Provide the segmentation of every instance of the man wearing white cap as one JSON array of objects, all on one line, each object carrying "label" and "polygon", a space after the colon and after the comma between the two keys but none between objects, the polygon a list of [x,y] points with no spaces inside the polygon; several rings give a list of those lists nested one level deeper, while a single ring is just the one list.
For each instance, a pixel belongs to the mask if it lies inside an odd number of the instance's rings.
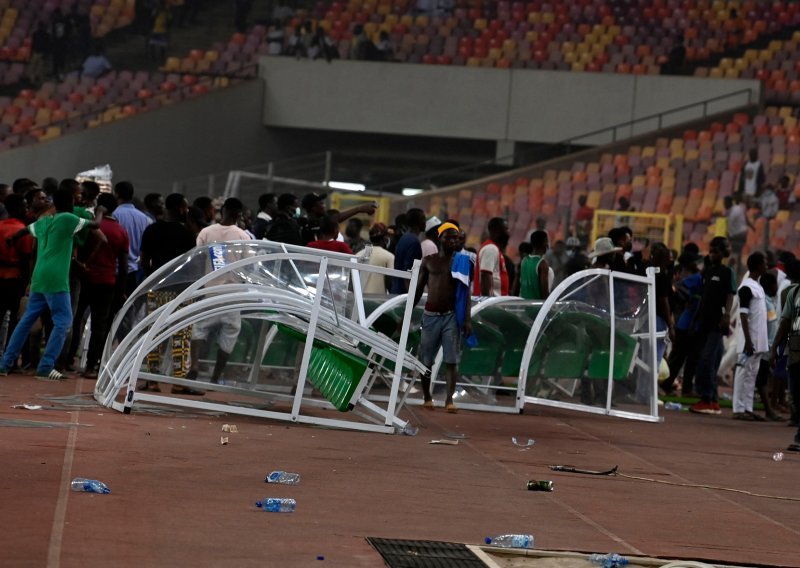
[{"label": "man wearing white cap", "polygon": [[610,269],[613,255],[624,250],[620,247],[615,247],[610,237],[601,237],[596,240],[593,251],[589,255],[593,268],[603,268]]}]

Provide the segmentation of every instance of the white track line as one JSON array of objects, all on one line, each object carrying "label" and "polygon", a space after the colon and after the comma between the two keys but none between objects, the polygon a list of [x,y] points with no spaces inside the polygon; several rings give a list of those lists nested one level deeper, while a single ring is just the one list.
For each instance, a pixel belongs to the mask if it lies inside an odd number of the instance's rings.
[{"label": "white track line", "polygon": [[[62,469],[60,483],[59,493],[55,509],[48,551],[47,568],[59,568],[67,505],[70,489],[70,479],[77,436],[80,411],[75,409],[72,413]],[[75,395],[80,393],[83,379],[77,378]]]}]

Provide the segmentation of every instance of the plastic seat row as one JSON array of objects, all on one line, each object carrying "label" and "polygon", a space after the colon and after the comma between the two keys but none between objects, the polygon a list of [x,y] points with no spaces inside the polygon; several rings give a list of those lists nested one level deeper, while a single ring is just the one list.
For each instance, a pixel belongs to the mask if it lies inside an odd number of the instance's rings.
[{"label": "plastic seat row", "polygon": [[[386,0],[353,0],[349,2],[317,3],[310,16],[336,41],[351,41],[355,25],[362,25],[367,35],[375,40],[381,31],[391,33],[400,61],[447,64],[475,64],[491,66],[490,61],[508,60],[510,66],[533,59],[544,64],[553,51],[561,51],[563,56],[582,49],[596,57],[590,60],[566,61],[566,69],[578,70],[653,73],[664,60],[675,39],[675,29],[684,31],[688,60],[701,60],[754,41],[763,35],[777,32],[800,23],[800,11],[795,3],[730,2],[726,3],[695,1],[676,2],[635,0],[624,4],[602,0],[593,2],[577,1],[561,3],[525,2],[474,2],[458,4],[450,16],[410,15],[405,4]],[[487,41],[487,46],[458,46],[458,52],[444,51],[432,40],[437,37],[480,38]],[[507,39],[558,44],[556,49],[534,49],[529,52],[504,49],[502,55],[488,53],[492,49],[502,49]],[[613,55],[613,48],[631,48],[630,60],[607,67],[608,62],[596,59],[600,54]],[[302,19],[298,18],[290,22],[286,32],[287,38]],[[425,45],[421,53],[416,48]]]},{"label": "plastic seat row", "polygon": [[779,104],[800,104],[800,31],[795,31],[790,41],[771,41],[767,48],[759,50],[751,49],[746,51],[742,57],[734,59],[724,57],[715,68],[700,67],[696,70],[695,75],[719,78],[741,78],[761,80],[765,84],[767,101]]},{"label": "plastic seat row", "polygon": [[12,148],[52,139],[64,134],[78,131],[118,120],[204,94],[210,90],[227,87],[231,81],[225,77],[206,78],[190,75],[137,72],[113,72],[99,79],[80,78],[71,74],[63,84],[46,83],[37,91],[27,89],[20,91],[15,98],[0,97],[0,150]]},{"label": "plastic seat row", "polygon": [[75,7],[89,16],[93,37],[102,37],[114,30],[132,24],[135,14],[135,0],[0,0],[0,60],[13,61],[27,61],[30,56],[31,38],[39,21],[50,22],[54,11],[58,8],[65,15],[69,15]]},{"label": "plastic seat row", "polygon": [[[571,229],[569,216],[577,210],[579,197],[586,194],[589,207],[596,209],[615,209],[621,196],[627,198],[636,211],[684,216],[686,238],[703,241],[711,236],[715,218],[723,213],[723,199],[736,191],[739,173],[750,148],[756,148],[761,162],[765,165],[768,181],[774,183],[785,173],[794,181],[793,192],[800,201],[800,126],[792,108],[769,107],[764,114],[751,118],[745,114],[738,114],[728,123],[713,123],[705,130],[688,130],[676,138],[659,138],[650,146],[631,145],[623,154],[604,153],[594,162],[574,162],[570,169],[546,170],[537,178],[520,177],[486,184],[455,192],[430,196],[426,210],[443,218],[450,216],[468,221],[469,246],[477,246],[490,218],[496,216],[507,217],[512,233],[510,251],[516,251],[516,244],[525,239],[539,219],[555,239],[565,239]],[[779,212],[773,233],[775,247],[800,248],[800,209]],[[751,234],[747,251],[761,246],[764,228],[762,219]]]}]

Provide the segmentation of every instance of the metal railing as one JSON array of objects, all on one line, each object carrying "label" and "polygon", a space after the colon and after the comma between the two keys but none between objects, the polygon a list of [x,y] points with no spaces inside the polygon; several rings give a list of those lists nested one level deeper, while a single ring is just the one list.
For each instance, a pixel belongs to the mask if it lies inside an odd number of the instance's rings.
[{"label": "metal railing", "polygon": [[[703,119],[722,110],[709,113],[709,105],[725,100],[746,95],[746,102],[723,110],[727,111],[753,104],[755,94],[752,89],[742,89],[736,91],[631,120],[575,136],[547,145],[547,152],[540,148],[529,152],[516,152],[510,155],[486,160],[463,166],[442,170],[419,176],[414,176],[375,186],[368,188],[374,191],[385,191],[398,187],[419,187],[436,185],[436,180],[445,180],[445,185],[450,185],[455,177],[481,177],[495,172],[486,171],[511,163],[513,168],[521,167],[540,161],[537,157],[542,159],[569,154],[590,144],[578,145],[578,141],[592,138],[597,139],[610,132],[610,143],[615,143],[621,140],[645,134],[649,131],[634,132],[634,126],[651,121],[657,121],[653,131],[659,130],[665,127],[665,117],[679,113],[684,113],[693,109],[701,109],[701,113],[691,121]],[[619,132],[626,128],[630,130],[627,136],[620,137]],[[683,119],[667,126],[673,126],[687,121]],[[564,150],[557,152],[552,150],[560,148]],[[503,170],[511,169],[506,165]]]}]

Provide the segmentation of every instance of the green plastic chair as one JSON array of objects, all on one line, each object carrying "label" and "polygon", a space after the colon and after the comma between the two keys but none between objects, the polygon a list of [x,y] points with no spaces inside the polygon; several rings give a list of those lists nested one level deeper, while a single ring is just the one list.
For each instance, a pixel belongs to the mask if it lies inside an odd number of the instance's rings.
[{"label": "green plastic chair", "polygon": [[503,349],[503,337],[496,329],[480,320],[472,321],[474,332],[478,341],[478,345],[474,347],[465,346],[462,352],[459,367],[459,373],[464,376],[495,376],[499,371]]},{"label": "green plastic chair", "polygon": [[[541,374],[548,378],[581,378],[585,371],[589,354],[589,348],[587,338],[579,326],[573,323],[573,314],[569,312],[555,314],[547,327],[543,330],[547,341],[546,345],[541,345],[543,358],[541,365]],[[537,350],[541,346],[537,345]]]},{"label": "green plastic chair", "polygon": [[[586,374],[588,378],[599,379],[607,379],[610,360],[610,326],[607,321],[592,314],[580,314],[584,327],[590,339],[592,347]],[[636,340],[627,334],[617,330],[615,336],[614,362],[612,372],[612,380],[622,380],[627,378],[633,361],[636,355],[638,344]]]},{"label": "green plastic chair", "polygon": [[523,354],[531,328],[530,323],[522,321],[519,317],[514,314],[498,308],[488,308],[477,313],[479,318],[494,325],[502,335],[503,343],[502,363],[500,372],[502,376],[513,377],[518,376]]}]

